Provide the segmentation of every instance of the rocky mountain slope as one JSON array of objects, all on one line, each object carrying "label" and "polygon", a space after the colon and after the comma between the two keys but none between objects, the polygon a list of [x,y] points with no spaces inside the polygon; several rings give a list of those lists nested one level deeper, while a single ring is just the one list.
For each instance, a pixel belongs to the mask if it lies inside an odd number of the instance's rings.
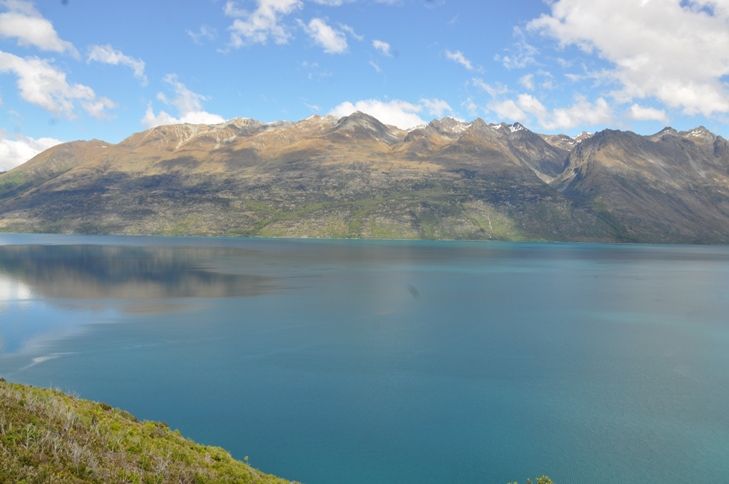
[{"label": "rocky mountain slope", "polygon": [[67,143],[50,149],[0,177],[0,231],[142,234],[518,240],[729,243],[729,148],[725,139],[702,128],[680,133],[668,128],[652,136],[609,130],[575,137],[538,135],[517,123],[488,125],[480,119],[467,123],[445,117],[407,132],[385,124],[361,112],[340,119],[314,116],[299,122],[264,123],[240,117],[218,125],[175,125],[158,127],[133,135],[116,145],[95,140]]}]

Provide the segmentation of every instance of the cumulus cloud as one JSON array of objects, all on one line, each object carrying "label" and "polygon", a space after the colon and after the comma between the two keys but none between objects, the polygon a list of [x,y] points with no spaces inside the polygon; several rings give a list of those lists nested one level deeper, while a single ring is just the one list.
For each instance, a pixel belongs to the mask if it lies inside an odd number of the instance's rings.
[{"label": "cumulus cloud", "polygon": [[51,22],[43,17],[35,8],[31,2],[20,0],[0,0],[0,6],[6,7],[7,11],[0,14],[0,37],[15,38],[19,46],[34,46],[42,50],[70,54],[78,57],[78,52],[71,43],[60,39]]},{"label": "cumulus cloud", "polygon": [[521,109],[520,109],[515,101],[511,99],[507,99],[499,102],[493,102],[488,105],[488,109],[496,114],[501,120],[518,121],[523,122],[527,121],[527,114]]},{"label": "cumulus cloud", "polygon": [[357,111],[363,112],[376,118],[385,124],[394,125],[401,129],[410,129],[427,123],[417,114],[425,110],[432,116],[440,117],[445,111],[453,111],[448,104],[438,99],[421,99],[419,103],[415,104],[400,100],[394,100],[387,102],[371,99],[359,101],[355,103],[345,102],[332,109],[328,114],[338,117],[347,116]]},{"label": "cumulus cloud", "polygon": [[540,125],[549,130],[562,129],[570,129],[581,126],[611,125],[616,122],[615,116],[612,109],[604,98],[599,98],[593,103],[589,102],[584,96],[577,95],[575,103],[571,107],[554,109],[551,114],[551,119],[545,120],[540,120]]},{"label": "cumulus cloud", "polygon": [[383,54],[387,56],[392,57],[392,55],[390,51],[391,47],[389,43],[379,40],[373,40],[373,47],[379,51]]},{"label": "cumulus cloud", "polygon": [[469,115],[473,116],[477,116],[479,109],[478,105],[475,103],[473,99],[469,97],[461,105],[468,111]]},{"label": "cumulus cloud", "polygon": [[123,65],[132,68],[134,72],[134,76],[142,82],[142,85],[147,85],[147,78],[144,72],[145,66],[145,62],[140,59],[135,59],[124,54],[120,51],[116,50],[110,45],[95,45],[90,48],[87,60],[88,64],[93,61],[103,63],[114,65]]},{"label": "cumulus cloud", "polygon": [[180,82],[176,74],[169,74],[164,79],[176,96],[170,100],[163,92],[157,93],[157,99],[167,105],[175,107],[179,113],[177,118],[162,110],[159,114],[155,114],[152,106],[148,106],[144,116],[141,120],[142,124],[150,128],[162,125],[179,124],[217,124],[226,121],[221,116],[204,111],[202,107],[202,102],[208,99],[207,97],[193,92]]},{"label": "cumulus cloud", "polygon": [[534,90],[534,76],[533,74],[529,74],[524,76],[519,79],[519,83],[527,89],[530,90]]},{"label": "cumulus cloud", "polygon": [[265,44],[271,37],[276,44],[286,44],[292,36],[286,28],[280,24],[281,17],[303,8],[302,0],[257,0],[257,8],[252,13],[240,8],[234,0],[228,0],[224,7],[225,14],[232,17],[237,17],[229,28],[231,32],[231,44],[237,48],[247,45],[258,43]]},{"label": "cumulus cloud", "polygon": [[338,117],[347,116],[357,111],[360,111],[375,117],[383,123],[393,125],[403,129],[409,129],[419,125],[425,124],[425,122],[417,113],[422,111],[422,107],[418,105],[399,100],[395,100],[388,102],[384,102],[377,100],[363,100],[356,103],[344,102],[333,109],[329,114]]},{"label": "cumulus cloud", "polygon": [[468,70],[473,70],[474,68],[470,60],[467,59],[463,53],[459,51],[453,52],[446,50],[445,53],[447,58],[456,62],[460,64]]},{"label": "cumulus cloud", "polygon": [[226,120],[220,116],[203,111],[191,112],[183,114],[176,118],[164,111],[160,111],[159,114],[155,114],[152,107],[148,106],[144,116],[141,121],[144,126],[151,128],[164,125],[183,124],[206,124],[206,125],[223,123]]},{"label": "cumulus cloud", "polygon": [[628,115],[631,119],[639,121],[658,121],[668,125],[669,120],[665,111],[649,107],[644,107],[634,103],[630,108]]},{"label": "cumulus cloud", "polygon": [[729,113],[729,87],[724,79],[729,73],[729,5],[726,0],[643,0],[639,2],[634,0],[558,0],[551,3],[551,12],[531,21],[527,27],[532,31],[556,39],[561,46],[576,46],[586,53],[597,55],[613,64],[612,68],[598,74],[602,77],[617,82],[620,88],[610,94],[619,102],[631,102],[635,99],[652,97],[672,108],[681,108],[686,115],[699,114]]},{"label": "cumulus cloud", "polygon": [[301,25],[304,30],[312,39],[317,44],[323,48],[325,53],[334,54],[340,54],[346,52],[348,48],[346,37],[343,32],[337,30],[326,24],[325,20],[318,18],[313,18],[308,25],[301,22]]},{"label": "cumulus cloud", "polygon": [[321,5],[332,6],[340,6],[344,4],[345,3],[350,3],[357,0],[312,0],[313,2]]},{"label": "cumulus cloud", "polygon": [[63,116],[71,119],[75,117],[75,103],[79,103],[90,115],[100,118],[108,117],[106,109],[115,107],[114,103],[109,99],[97,96],[92,88],[79,84],[69,84],[66,78],[66,74],[51,65],[48,60],[31,57],[23,58],[0,51],[0,73],[14,73],[18,79],[17,84],[20,91],[20,96],[26,101],[41,107],[57,116]]},{"label": "cumulus cloud", "polygon": [[435,116],[439,118],[443,116],[446,112],[453,112],[453,110],[449,104],[445,100],[435,99],[421,99],[420,104],[427,110],[430,115]]},{"label": "cumulus cloud", "polygon": [[497,114],[500,118],[512,121],[529,122],[533,120],[541,127],[547,130],[556,130],[561,129],[566,130],[581,126],[608,125],[615,122],[615,116],[612,109],[604,98],[599,98],[592,104],[585,96],[577,95],[572,106],[564,108],[556,108],[550,111],[536,98],[529,94],[521,94],[515,99],[509,99],[494,101],[488,105],[488,109]]},{"label": "cumulus cloud", "polygon": [[15,139],[9,139],[4,132],[0,130],[0,171],[7,171],[28,161],[38,154],[56,145],[63,142],[52,138],[42,138],[36,139],[16,134],[12,137]]}]

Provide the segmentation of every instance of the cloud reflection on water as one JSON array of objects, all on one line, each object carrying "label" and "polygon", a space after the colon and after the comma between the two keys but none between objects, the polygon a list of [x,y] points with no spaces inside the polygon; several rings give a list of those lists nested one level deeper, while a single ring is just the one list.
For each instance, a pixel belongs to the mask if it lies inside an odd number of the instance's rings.
[{"label": "cloud reflection on water", "polygon": [[[254,251],[234,248],[160,247],[85,245],[0,245],[0,354],[42,354],[55,341],[79,334],[90,324],[103,324],[117,321],[119,313],[141,315],[205,309],[205,299],[261,296],[281,289],[278,278],[246,271],[247,262],[255,259]],[[42,357],[33,360],[32,365],[47,361]]]},{"label": "cloud reflection on water", "polygon": [[119,299],[132,300],[239,297],[257,296],[269,293],[277,288],[274,278],[258,274],[224,273],[209,269],[208,264],[217,258],[246,255],[245,251],[222,248],[121,247],[92,245],[70,246],[53,246],[39,245],[17,246],[0,246],[0,295],[7,300],[28,299],[31,292],[45,298],[79,300]]}]

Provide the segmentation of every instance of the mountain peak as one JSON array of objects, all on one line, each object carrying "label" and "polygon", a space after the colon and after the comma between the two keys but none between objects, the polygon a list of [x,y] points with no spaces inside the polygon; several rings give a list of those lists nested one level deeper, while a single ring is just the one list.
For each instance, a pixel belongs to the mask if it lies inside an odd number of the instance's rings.
[{"label": "mountain peak", "polygon": [[484,120],[479,117],[470,123],[467,124],[468,131],[480,135],[480,137],[495,138],[496,134],[495,127],[492,125],[487,124]]},{"label": "mountain peak", "polygon": [[583,131],[578,135],[573,138],[574,139],[576,143],[580,143],[585,140],[593,137],[595,133],[586,132],[588,131]]},{"label": "mountain peak", "polygon": [[457,120],[451,117],[445,117],[441,119],[435,119],[427,125],[432,128],[440,134],[448,136],[459,135],[463,133],[469,126],[467,123]]},{"label": "mountain peak", "polygon": [[517,122],[513,124],[509,127],[509,128],[512,133],[519,131],[527,130],[521,123]]},{"label": "mountain peak", "polygon": [[360,111],[356,111],[350,115],[341,118],[331,130],[332,134],[338,133],[346,136],[351,134],[359,138],[371,137],[391,144],[400,141],[400,138],[391,131],[390,128],[371,115],[364,113]]},{"label": "mountain peak", "polygon": [[360,111],[355,111],[355,112],[347,116],[340,118],[336,127],[337,129],[359,126],[371,129],[385,125],[376,118]]},{"label": "mountain peak", "polygon": [[512,134],[521,131],[530,131],[520,123],[516,122],[513,124],[509,124],[505,122],[500,123],[487,125],[491,128],[503,134]]},{"label": "mountain peak", "polygon": [[713,140],[717,137],[713,133],[703,126],[699,126],[688,131],[683,131],[678,134],[685,137],[694,138],[707,138]]}]

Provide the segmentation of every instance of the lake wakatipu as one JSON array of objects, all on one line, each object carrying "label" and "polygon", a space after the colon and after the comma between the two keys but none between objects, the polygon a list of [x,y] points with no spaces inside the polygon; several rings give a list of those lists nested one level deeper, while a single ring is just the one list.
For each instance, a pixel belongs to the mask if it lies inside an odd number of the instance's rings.
[{"label": "lake wakatipu", "polygon": [[608,483],[723,482],[729,474],[729,247],[503,243],[353,241],[31,235],[0,235],[0,376],[9,380],[68,391],[127,410],[141,419],[162,420],[198,442],[223,447],[261,470],[308,484],[503,483],[547,474],[558,483]]}]

